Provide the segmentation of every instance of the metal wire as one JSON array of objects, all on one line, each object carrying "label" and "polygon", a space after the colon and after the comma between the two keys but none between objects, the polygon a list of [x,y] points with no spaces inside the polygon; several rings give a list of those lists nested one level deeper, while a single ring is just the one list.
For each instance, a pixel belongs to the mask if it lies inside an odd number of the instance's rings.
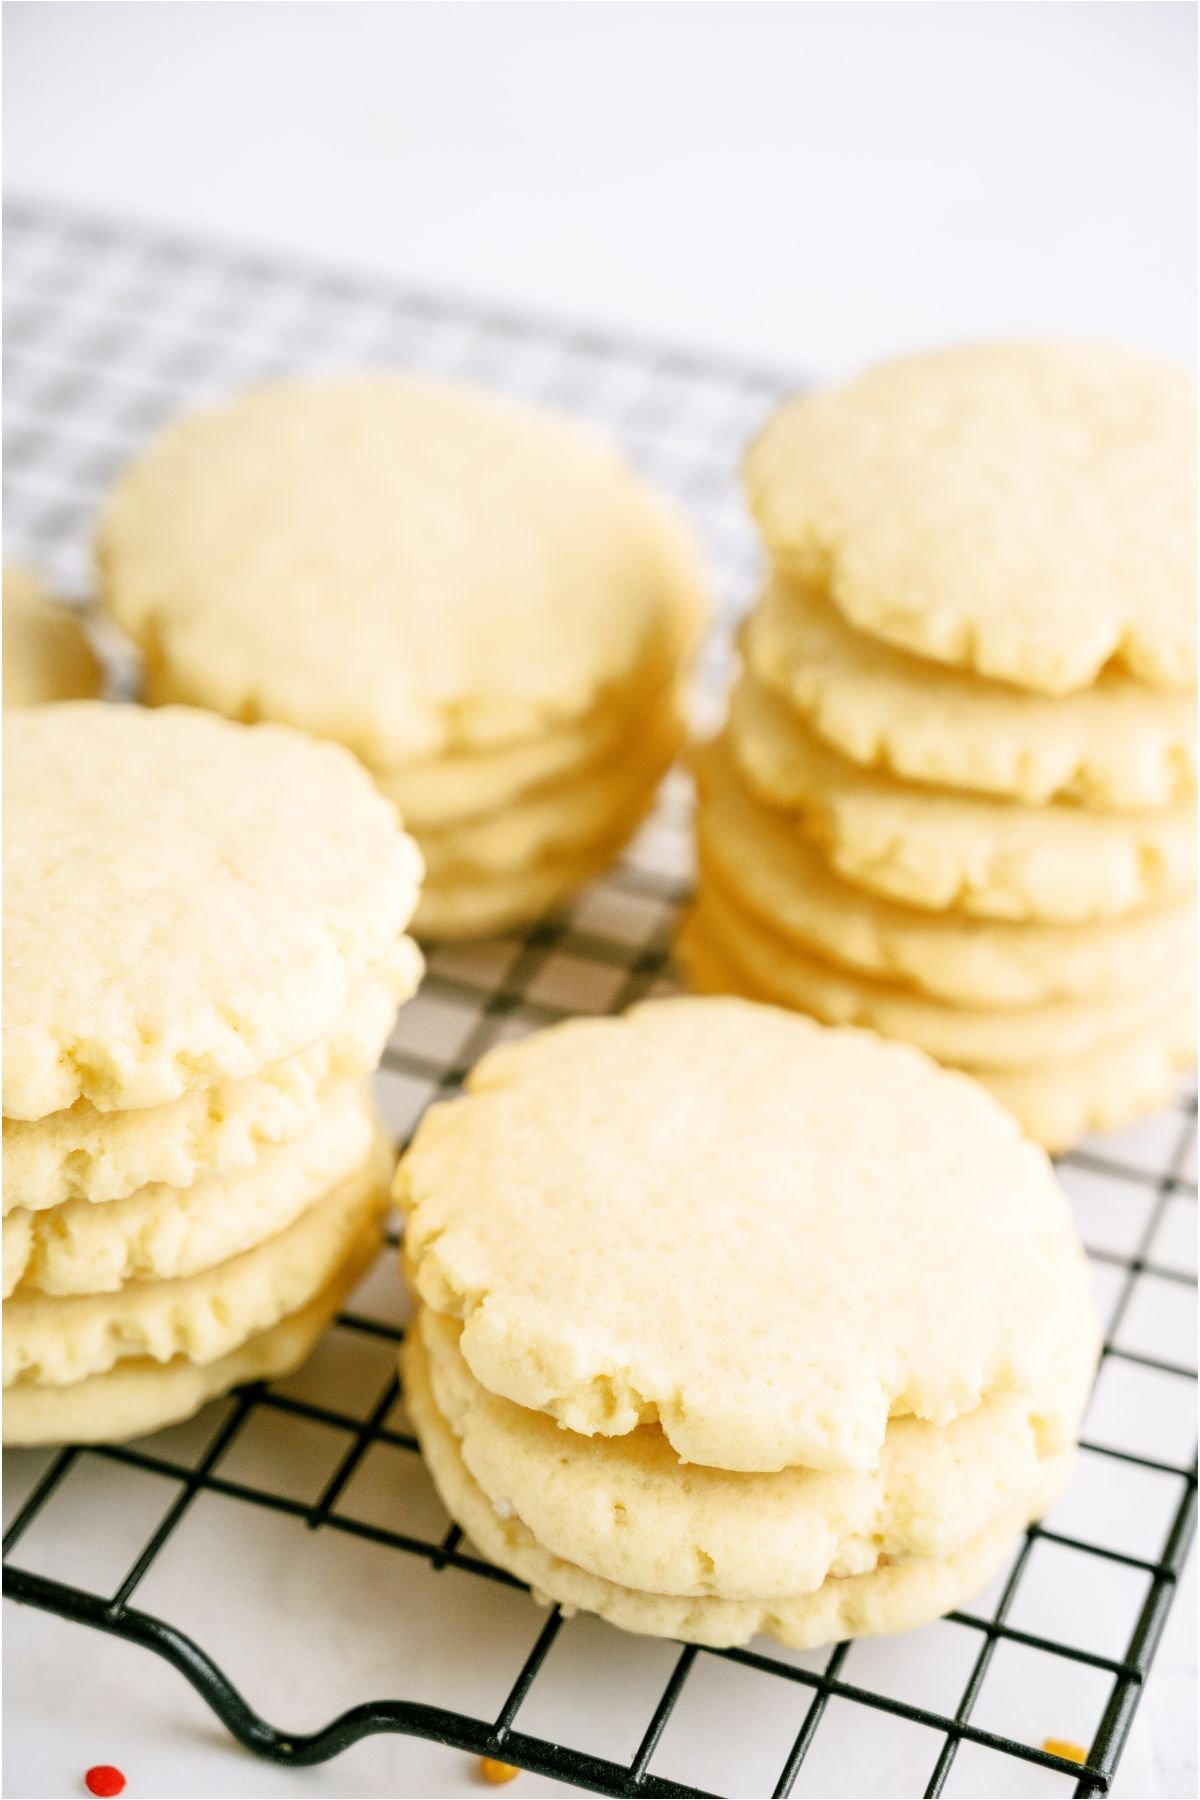
[{"label": "metal wire", "polygon": [[[517,1588],[520,1584],[476,1555],[454,1526],[438,1535],[407,1529],[399,1500],[394,1528],[357,1516],[349,1502],[354,1477],[375,1445],[416,1457],[416,1439],[393,1422],[400,1389],[390,1371],[364,1407],[348,1411],[300,1396],[286,1384],[252,1386],[207,1410],[212,1432],[197,1458],[175,1448],[169,1434],[131,1445],[66,1449],[49,1457],[4,1536],[4,1595],[151,1650],[174,1665],[245,1748],[281,1764],[318,1764],[375,1732],[420,1736],[613,1796],[703,1793],[656,1770],[669,1724],[700,1670],[740,1668],[788,1685],[803,1705],[773,1792],[792,1793],[834,1702],[893,1718],[931,1734],[926,1795],[943,1793],[963,1744],[1071,1778],[1079,1795],[1108,1793],[1192,1537],[1197,1476],[1165,1436],[1150,1450],[1088,1436],[1086,1456],[1172,1483],[1170,1517],[1145,1555],[1042,1526],[1031,1529],[992,1610],[950,1615],[977,1642],[968,1677],[952,1709],[923,1705],[854,1680],[850,1645],[837,1646],[816,1666],[756,1648],[720,1652],[681,1646],[661,1691],[647,1695],[643,1737],[628,1760],[609,1759],[520,1728],[564,1624],[552,1609],[494,1717],[397,1697],[356,1704],[308,1734],[283,1731],[256,1712],[200,1643],[136,1604],[140,1589],[202,1495],[295,1519],[315,1533],[346,1533],[437,1569]],[[258,380],[296,371],[397,363],[458,375],[571,411],[616,433],[642,471],[690,510],[726,600],[706,669],[714,692],[723,682],[731,626],[753,583],[759,556],[741,509],[735,474],[742,445],[780,392],[795,384],[787,375],[278,259],[269,260],[40,205],[12,205],[6,212],[6,555],[38,564],[64,593],[87,593],[87,538],[98,500],[117,469],[164,418]],[[435,953],[420,999],[407,1008],[384,1063],[384,1104],[402,1140],[427,1101],[455,1091],[477,1056],[498,1037],[584,1010],[616,1011],[669,982],[668,949],[675,910],[688,893],[687,796],[669,783],[658,816],[619,869],[572,907],[499,950]],[[1145,1151],[1093,1147],[1064,1160],[1064,1180],[1102,1180],[1147,1208],[1134,1246],[1090,1246],[1097,1273],[1114,1286],[1103,1363],[1194,1384],[1195,1370],[1124,1341],[1140,1283],[1189,1284],[1194,1278],[1157,1249],[1170,1208],[1193,1197],[1194,1101],[1181,1103]],[[115,1587],[96,1592],[23,1563],[32,1530],[73,1475],[95,1460],[133,1482],[169,1478],[175,1494]],[[1084,1765],[973,1722],[999,1647],[1018,1645],[1096,1673],[1109,1687]],[[1018,1601],[1052,1583],[1040,1551],[1064,1551],[1137,1573],[1146,1589],[1127,1640],[1117,1656],[1013,1623]],[[342,1450],[314,1501],[229,1474],[231,1454],[260,1421],[273,1415],[338,1433]],[[399,1342],[402,1326],[362,1310],[341,1315],[338,1331],[349,1340]]]}]

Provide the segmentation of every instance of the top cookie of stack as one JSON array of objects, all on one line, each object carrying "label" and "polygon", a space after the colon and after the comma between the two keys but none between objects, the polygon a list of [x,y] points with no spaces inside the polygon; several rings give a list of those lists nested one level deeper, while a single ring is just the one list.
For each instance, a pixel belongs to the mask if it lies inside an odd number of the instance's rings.
[{"label": "top cookie of stack", "polygon": [[378,1062],[399,1001],[415,991],[422,958],[404,931],[416,901],[420,858],[364,772],[347,753],[280,727],[243,727],[188,709],[153,711],[83,701],[14,712],[5,720],[4,893],[4,1436],[9,1443],[126,1437],[182,1416],[237,1382],[295,1365],[375,1246],[392,1160],[362,1084]]},{"label": "top cookie of stack", "polygon": [[569,1022],[491,1051],[469,1076],[466,1095],[427,1112],[396,1176],[408,1270],[421,1304],[403,1351],[405,1401],[446,1508],[484,1553],[560,1604],[592,1610],[629,1629],[730,1645],[765,1631],[794,1646],[914,1626],[961,1603],[984,1584],[1064,1484],[1099,1337],[1084,1261],[1048,1160],[979,1086],[938,1068],[912,1049],[738,1000],[674,999],[642,1005],[620,1018]]},{"label": "top cookie of stack", "polygon": [[1114,1127],[1168,1097],[1176,1068],[1193,1052],[1191,907],[1195,884],[1195,402],[1186,375],[1130,353],[1087,347],[1017,345],[955,350],[887,365],[839,390],[787,403],[748,453],[746,486],[775,568],[742,637],[743,665],[723,737],[699,756],[701,899],[682,941],[683,957],[698,985],[764,994],[832,1021],[867,1024],[978,1074],[1046,1145],[1062,1148],[1087,1129]]},{"label": "top cookie of stack", "polygon": [[204,705],[236,718],[272,718],[345,743],[366,762],[422,845],[428,875],[415,925],[424,935],[472,935],[530,918],[609,862],[643,816],[682,735],[680,681],[704,612],[703,588],[686,535],[608,448],[560,419],[453,386],[389,375],[267,388],[173,426],[116,484],[97,537],[101,601],[145,652],[147,698]]}]

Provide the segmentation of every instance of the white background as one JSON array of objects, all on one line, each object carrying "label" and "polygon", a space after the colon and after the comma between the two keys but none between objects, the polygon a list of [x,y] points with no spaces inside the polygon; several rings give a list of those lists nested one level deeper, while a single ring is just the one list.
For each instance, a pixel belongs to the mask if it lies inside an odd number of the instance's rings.
[{"label": "white background", "polygon": [[8,5],[5,145],[9,188],[62,197],[550,309],[825,374],[907,345],[1033,330],[1117,338],[1190,359],[1195,321],[1194,8],[1184,5],[690,5]]},{"label": "white background", "polygon": [[[1006,333],[1051,332],[1115,338],[1194,361],[1195,281],[1194,8],[1182,5],[112,5],[6,6],[5,153],[8,188],[366,269],[830,376],[905,346]],[[45,1687],[82,1696],[60,1729],[77,1717],[84,1760],[99,1730],[173,1762],[172,1791],[184,1792],[189,1756],[198,1792],[336,1793],[335,1769],[295,1778],[260,1769],[219,1745],[171,1672],[45,1620],[31,1637],[38,1652],[10,1676],[9,1714],[45,1725]],[[1127,1794],[1187,1793],[1191,1700],[1186,1619],[1170,1632],[1118,1784]],[[424,1778],[451,1792],[462,1762],[396,1743],[379,1769],[395,1793]],[[36,1768],[37,1745],[27,1741],[19,1765]],[[518,1793],[552,1791],[525,1778]]]}]

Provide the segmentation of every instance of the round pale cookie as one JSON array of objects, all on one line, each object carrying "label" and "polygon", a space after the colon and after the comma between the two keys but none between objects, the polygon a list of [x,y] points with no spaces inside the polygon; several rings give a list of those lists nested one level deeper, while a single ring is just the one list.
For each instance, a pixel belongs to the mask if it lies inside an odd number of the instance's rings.
[{"label": "round pale cookie", "polygon": [[1193,798],[1196,779],[1195,696],[1146,688],[1117,671],[1103,674],[1094,686],[1067,696],[1047,697],[929,663],[855,631],[820,595],[775,575],[743,629],[742,649],[753,673],[790,703],[818,737],[852,761],[912,781],[992,794],[1033,806],[1065,799],[1102,809],[1133,811],[1178,805]]},{"label": "round pale cookie", "polygon": [[918,654],[1044,693],[1061,694],[1089,686],[1109,664],[1152,686],[1180,690],[1196,686],[1195,569],[1195,387],[1187,373],[1127,351],[1094,346],[1027,343],[961,348],[890,363],[837,390],[790,401],[769,423],[747,456],[746,478],[751,506],[775,560],[796,578],[823,590],[852,625]]},{"label": "round pale cookie", "polygon": [[784,940],[740,906],[719,883],[708,881],[702,885],[696,909],[697,925],[734,969],[744,972],[754,989],[779,1005],[798,1008],[828,1025],[862,1027],[911,1043],[943,1063],[1011,1069],[1067,1061],[1152,1026],[1189,972],[1194,980],[1194,951],[1183,970],[1174,970],[1158,985],[1148,984],[1103,1003],[1063,1001],[1030,1008],[991,1010],[949,1005],[833,965]]},{"label": "round pale cookie", "polygon": [[887,1430],[876,1471],[863,1475],[822,1473],[797,1467],[764,1476],[681,1464],[660,1431],[649,1426],[622,1437],[584,1437],[564,1430],[545,1415],[492,1396],[476,1381],[457,1348],[458,1325],[423,1307],[417,1316],[435,1407],[454,1433],[462,1461],[498,1516],[518,1518],[546,1551],[625,1587],[665,1594],[750,1600],[811,1593],[827,1579],[860,1575],[887,1561],[944,1558],[1028,1499],[1044,1479],[1045,1461],[1073,1445],[1100,1346],[1098,1326],[1090,1309],[1074,1317],[1040,1399],[1005,1394],[941,1428],[911,1419],[893,1419]]},{"label": "round pale cookie", "polygon": [[177,1100],[160,1107],[103,1113],[81,1099],[68,1109],[36,1121],[3,1121],[3,1212],[19,1207],[36,1213],[77,1200],[106,1204],[157,1182],[181,1190],[206,1177],[229,1176],[256,1163],[267,1148],[292,1141],[313,1124],[331,1083],[372,1073],[394,1027],[397,1004],[415,993],[425,964],[413,940],[404,936],[353,990],[347,1010],[328,1039],[243,1081],[190,1088]]},{"label": "round pale cookie", "polygon": [[913,1629],[957,1607],[983,1588],[1012,1552],[1023,1525],[1048,1509],[1065,1485],[1072,1461],[1068,1454],[1050,1461],[1040,1492],[944,1560],[889,1565],[864,1574],[829,1580],[809,1595],[771,1600],[732,1600],[709,1595],[690,1598],[636,1590],[598,1577],[546,1550],[515,1515],[501,1519],[465,1466],[456,1439],[432,1400],[423,1346],[414,1334],[403,1345],[401,1360],[405,1397],[432,1479],[448,1512],[487,1558],[529,1584],[538,1600],[596,1614],[627,1631],[682,1639],[715,1647],[741,1644],[762,1633],[797,1649],[845,1639]]},{"label": "round pale cookie", "polygon": [[684,725],[678,713],[665,707],[657,717],[642,720],[616,756],[584,773],[565,778],[488,815],[421,836],[421,850],[431,884],[506,875],[586,852],[591,843],[610,840],[623,821],[640,816],[650,807],[658,784],[683,743]]},{"label": "round pale cookie", "polygon": [[1115,1132],[1170,1104],[1183,1071],[1196,1065],[1196,1013],[1194,992],[1183,995],[1149,1027],[1127,1039],[1105,1045],[1072,1062],[1015,1070],[972,1070],[997,1099],[1019,1118],[1028,1134],[1054,1153],[1067,1150],[1088,1132]]},{"label": "round pale cookie", "polygon": [[102,602],[145,651],[150,697],[192,701],[231,715],[275,718],[345,742],[375,768],[526,740],[577,719],[622,690],[637,670],[665,608],[687,602],[699,614],[702,583],[685,537],[609,446],[555,415],[518,407],[469,388],[387,374],[268,387],[174,425],[119,479],[100,521],[97,551]]},{"label": "round pale cookie", "polygon": [[[1169,1103],[1182,1070],[1195,1064],[1196,1040],[1194,996],[1188,994],[1132,1039],[1109,1043],[1073,1061],[1014,1069],[963,1068],[962,1072],[980,1083],[1014,1116],[1027,1136],[1052,1154],[1063,1153],[1087,1133],[1117,1130]],[[771,1002],[746,973],[734,967],[691,915],[676,941],[676,956],[690,988],[706,996],[737,996]]]},{"label": "round pale cookie", "polygon": [[76,610],[50,600],[36,576],[22,568],[8,568],[3,574],[3,698],[5,707],[24,707],[77,698],[91,698],[99,693],[102,680],[101,666],[83,631]]},{"label": "round pale cookie", "polygon": [[422,939],[451,941],[495,935],[532,921],[564,901],[614,863],[645,817],[651,796],[645,794],[612,834],[591,843],[585,849],[509,872],[462,871],[450,881],[430,880],[423,887],[413,926]]},{"label": "round pale cookie", "polygon": [[764,803],[801,814],[794,827],[812,834],[840,874],[850,882],[928,910],[956,909],[977,917],[1073,924],[1114,918],[1175,901],[1195,888],[1196,834],[1194,809],[1104,814],[1066,805],[1031,808],[996,799],[914,787],[858,767],[827,749],[773,692],[744,675],[731,693],[728,742],[742,777]]},{"label": "round pale cookie", "polygon": [[482,814],[520,802],[524,797],[566,777],[584,774],[609,758],[629,725],[629,718],[613,709],[603,720],[563,729],[525,743],[488,752],[464,753],[423,763],[377,776],[379,786],[396,805],[407,828],[418,831],[435,831],[476,819]]},{"label": "round pale cookie", "polygon": [[196,1085],[253,1075],[327,1037],[344,1014],[355,983],[390,951],[414,910],[421,873],[419,853],[362,767],[345,751],[276,726],[243,727],[188,709],[164,711],[82,702],[12,713],[4,722],[4,1115],[35,1120],[85,1099],[104,1111],[166,1104]]},{"label": "round pale cookie", "polygon": [[137,1358],[121,1362],[109,1371],[67,1386],[43,1386],[25,1379],[6,1389],[3,1395],[3,1439],[6,1446],[126,1441],[191,1417],[210,1400],[244,1383],[278,1379],[301,1365],[379,1250],[379,1233],[374,1223],[361,1235],[334,1276],[309,1303],[212,1362],[201,1364],[179,1357],[165,1364]]},{"label": "round pale cookie", "polygon": [[604,764],[639,731],[648,712],[685,714],[685,684],[676,672],[692,652],[696,620],[675,618],[657,636],[661,640],[628,691],[580,720],[521,743],[481,752],[463,752],[375,773],[380,788],[397,804],[406,827],[418,832],[443,829],[513,803],[522,797]]},{"label": "round pale cookie", "polygon": [[6,1299],[15,1291],[67,1296],[112,1293],[131,1281],[168,1281],[191,1276],[228,1260],[283,1232],[311,1205],[362,1166],[380,1127],[367,1091],[360,1083],[342,1082],[327,1090],[315,1121],[301,1138],[264,1152],[256,1165],[232,1175],[201,1180],[183,1191],[155,1183],[104,1206],[79,1200],[45,1212],[14,1209],[3,1219],[3,1292]]},{"label": "round pale cookie", "polygon": [[461,1352],[482,1386],[582,1433],[622,1434],[656,1421],[681,1458],[731,1470],[776,1470],[795,1464],[832,1471],[874,1468],[891,1415],[910,1414],[942,1426],[996,1393],[1036,1391],[1057,1343],[1056,1313],[1081,1291],[1087,1271],[1050,1165],[978,1086],[939,1069],[916,1050],[860,1032],[826,1030],[790,1012],[731,1000],[674,999],[640,1006],[621,1018],[574,1020],[489,1052],[470,1075],[467,1096],[428,1111],[398,1172],[395,1195],[408,1216],[404,1246],[421,1299],[463,1323]]},{"label": "round pale cookie", "polygon": [[67,1385],[107,1371],[126,1358],[146,1357],[163,1364],[181,1355],[198,1364],[216,1361],[256,1332],[265,1331],[307,1303],[332,1276],[370,1222],[382,1211],[392,1159],[391,1144],[379,1134],[361,1167],[312,1204],[284,1232],[221,1264],[175,1281],[134,1281],[114,1294],[56,1297],[20,1292],[4,1303],[4,1386],[24,1378],[48,1386]]},{"label": "round pale cookie", "polygon": [[912,986],[955,1005],[1018,1009],[1064,1000],[1102,1000],[1161,982],[1193,953],[1195,931],[1193,903],[1118,921],[1066,926],[976,919],[955,913],[929,914],[844,882],[787,817],[762,804],[739,779],[724,740],[699,747],[691,756],[699,792],[696,826],[702,879],[718,881],[743,907],[782,936],[814,951],[819,957],[880,978]]}]

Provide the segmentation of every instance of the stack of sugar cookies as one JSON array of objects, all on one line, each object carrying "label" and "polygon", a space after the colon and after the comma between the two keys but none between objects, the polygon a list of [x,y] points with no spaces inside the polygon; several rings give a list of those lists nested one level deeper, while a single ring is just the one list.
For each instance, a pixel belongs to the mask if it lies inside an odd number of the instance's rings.
[{"label": "stack of sugar cookies", "polygon": [[980,1087],[907,1047],[742,1000],[682,998],[645,1004],[622,1018],[570,1022],[487,1054],[469,1080],[467,1096],[430,1110],[397,1174],[407,1271],[421,1303],[401,1356],[406,1403],[443,1503],[477,1546],[546,1600],[597,1613],[630,1630],[728,1646],[764,1632],[795,1646],[912,1627],[959,1605],[984,1586],[1062,1489],[1099,1342],[1084,1261],[1048,1159]]},{"label": "stack of sugar cookies", "polygon": [[53,602],[34,573],[18,567],[5,569],[3,577],[3,702],[5,707],[28,706],[60,700],[94,697],[100,692],[102,678],[100,664],[72,608]]},{"label": "stack of sugar cookies", "polygon": [[953,351],[886,366],[843,389],[788,404],[769,424],[747,458],[749,498],[775,565],[742,637],[743,665],[722,737],[698,754],[700,900],[681,938],[681,961],[694,986],[775,1000],[831,1022],[866,1025],[977,1074],[1045,1146],[1063,1149],[1088,1129],[1115,1128],[1169,1098],[1178,1068],[1194,1055],[1195,721],[1195,408],[1190,380],[1170,369],[1117,351],[1030,345]]},{"label": "stack of sugar cookies", "polygon": [[679,525],[607,448],[561,420],[454,386],[382,376],[266,389],[172,427],[118,482],[97,538],[101,602],[144,651],[148,700],[196,703],[238,719],[272,718],[345,743],[365,761],[420,843],[428,873],[414,927],[425,937],[480,935],[531,919],[611,862],[643,817],[683,735],[681,686],[706,607],[693,551]]},{"label": "stack of sugar cookies", "polygon": [[422,962],[405,929],[417,899],[420,858],[364,772],[346,752],[276,726],[242,727],[184,708],[156,712],[85,701],[12,712],[4,725],[4,1441],[19,1443],[122,1439],[184,1416],[240,1381],[282,1373],[300,1361],[375,1249],[393,1161],[364,1085],[388,1038],[398,1001],[415,991]]}]

